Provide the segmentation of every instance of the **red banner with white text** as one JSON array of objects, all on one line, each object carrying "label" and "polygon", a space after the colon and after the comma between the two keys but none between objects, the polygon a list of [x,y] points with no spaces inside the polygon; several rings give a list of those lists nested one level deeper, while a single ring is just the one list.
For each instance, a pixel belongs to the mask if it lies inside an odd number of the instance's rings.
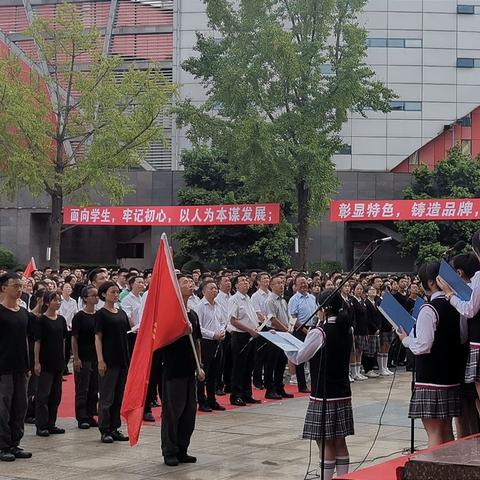
[{"label": "red banner with white text", "polygon": [[411,200],[335,200],[330,203],[330,221],[335,222],[362,221],[411,220],[417,221],[479,220],[480,206],[480,198],[473,198],[469,199],[433,199]]},{"label": "red banner with white text", "polygon": [[112,206],[80,207],[70,206],[64,207],[63,216],[63,223],[74,225],[146,226],[202,226],[278,224],[280,220],[280,204],[249,204],[227,205],[183,206]]}]

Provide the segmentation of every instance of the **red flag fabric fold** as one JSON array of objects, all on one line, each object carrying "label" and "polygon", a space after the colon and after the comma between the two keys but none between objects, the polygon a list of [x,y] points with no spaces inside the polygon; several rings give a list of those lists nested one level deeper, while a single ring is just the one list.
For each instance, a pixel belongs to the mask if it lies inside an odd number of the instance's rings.
[{"label": "red flag fabric fold", "polygon": [[35,262],[34,257],[31,257],[31,258],[23,273],[23,276],[27,278],[29,278],[32,274],[33,272],[37,270],[37,268]]},{"label": "red flag fabric fold", "polygon": [[188,328],[186,310],[174,270],[173,260],[171,254],[166,235],[163,233],[155,262],[151,280],[129,369],[121,410],[122,415],[126,419],[131,446],[135,445],[138,441],[143,416],[153,351],[172,343],[185,334]]}]

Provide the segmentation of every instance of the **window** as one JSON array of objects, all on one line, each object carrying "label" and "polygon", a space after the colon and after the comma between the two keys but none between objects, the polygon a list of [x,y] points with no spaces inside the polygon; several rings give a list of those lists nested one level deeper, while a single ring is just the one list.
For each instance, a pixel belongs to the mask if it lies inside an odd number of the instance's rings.
[{"label": "window", "polygon": [[456,121],[457,124],[462,126],[463,127],[471,127],[472,123],[471,118],[471,114],[468,115]]},{"label": "window", "polygon": [[412,39],[392,38],[388,39],[384,38],[367,38],[367,47],[376,48],[422,48],[422,39]]},{"label": "window", "polygon": [[457,68],[474,68],[475,64],[474,66],[475,63],[473,58],[457,58]]},{"label": "window", "polygon": [[390,102],[390,107],[392,111],[421,111],[422,109],[422,102],[406,101],[394,101]]},{"label": "window", "polygon": [[370,47],[386,47],[387,45],[387,39],[383,38],[371,38],[367,39],[367,46]]},{"label": "window", "polygon": [[480,58],[475,58],[474,61],[474,67],[476,68],[480,67]]},{"label": "window", "polygon": [[419,165],[419,153],[420,152],[416,151],[407,158],[409,166],[410,165]]},{"label": "window", "polygon": [[401,111],[403,111],[405,106],[404,103],[406,102],[398,101],[393,101],[391,102],[390,103],[390,107],[392,111],[396,110]]},{"label": "window", "polygon": [[420,39],[405,39],[405,48],[422,48],[422,40]]},{"label": "window", "polygon": [[404,48],[405,44],[405,40],[403,39],[388,39],[387,44],[389,48]]},{"label": "window", "polygon": [[333,68],[331,64],[322,64],[320,68],[320,72],[325,75],[333,75],[334,73]]},{"label": "window", "polygon": [[469,155],[471,155],[471,140],[463,140],[462,139],[461,144],[462,153]]},{"label": "window", "polygon": [[345,144],[338,150],[337,154],[340,155],[351,155],[352,153],[352,149],[351,145]]},{"label": "window", "polygon": [[475,14],[475,6],[473,5],[457,5],[457,13],[460,14]]}]

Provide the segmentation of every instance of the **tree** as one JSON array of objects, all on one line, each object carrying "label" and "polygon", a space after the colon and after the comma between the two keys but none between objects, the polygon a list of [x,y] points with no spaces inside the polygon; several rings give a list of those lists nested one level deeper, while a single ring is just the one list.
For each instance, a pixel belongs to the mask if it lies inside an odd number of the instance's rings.
[{"label": "tree", "polygon": [[188,59],[183,65],[184,69],[200,79],[208,94],[208,99],[203,105],[197,106],[186,100],[179,110],[179,124],[189,126],[188,136],[195,145],[209,144],[228,154],[229,161],[243,176],[251,191],[259,192],[264,199],[290,202],[296,210],[296,224],[299,241],[299,267],[306,266],[309,223],[314,222],[327,207],[331,196],[337,189],[337,179],[331,157],[343,146],[339,134],[350,110],[362,113],[367,109],[387,111],[394,94],[375,79],[373,70],[365,64],[367,32],[357,23],[357,16],[367,1],[363,0],[205,0],[210,28],[218,33],[220,39],[197,34],[196,50],[200,55]]},{"label": "tree", "polygon": [[[461,146],[457,144],[450,150],[446,159],[438,163],[432,171],[428,170],[427,166],[422,165],[414,171],[411,185],[405,191],[403,196],[407,199],[454,198],[477,198],[480,194],[480,158],[473,159],[468,155],[462,152]],[[468,241],[480,226],[478,221],[437,221],[433,222],[417,221],[395,222],[399,232],[402,236],[400,250],[403,255],[413,255],[419,263],[439,258],[449,247],[454,245],[459,239]]]},{"label": "tree", "polygon": [[22,187],[26,187],[35,195],[46,193],[51,201],[50,232],[51,266],[57,270],[59,265],[63,199],[76,195],[81,202],[87,202],[91,193],[96,192],[117,203],[131,189],[121,171],[140,164],[149,143],[163,137],[157,118],[165,110],[174,90],[168,85],[159,68],[155,66],[143,71],[131,67],[121,78],[118,71],[122,59],[103,55],[99,32],[85,27],[80,20],[81,16],[76,7],[70,4],[63,4],[57,8],[54,19],[35,18],[28,32],[38,47],[39,57],[38,68],[28,71],[27,66],[13,55],[0,59],[0,165],[3,172],[2,191],[12,196]]},{"label": "tree", "polygon": [[[175,236],[180,248],[176,255],[198,259],[218,268],[228,266],[238,268],[264,268],[269,270],[286,267],[290,262],[290,253],[293,247],[294,233],[292,226],[282,218],[281,223],[275,226],[261,225],[213,227],[197,227],[179,232]],[[179,190],[178,194],[181,205],[231,204],[254,203],[259,197],[247,192],[244,180],[235,175],[230,169],[227,157],[205,147],[199,147],[189,151],[184,151],[182,159],[186,187]]]}]

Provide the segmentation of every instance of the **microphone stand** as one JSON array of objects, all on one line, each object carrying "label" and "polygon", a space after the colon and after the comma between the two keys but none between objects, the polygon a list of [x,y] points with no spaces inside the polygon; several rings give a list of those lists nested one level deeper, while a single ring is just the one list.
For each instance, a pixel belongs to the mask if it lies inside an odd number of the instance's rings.
[{"label": "microphone stand", "polygon": [[[305,327],[308,322],[333,298],[349,280],[354,274],[358,272],[362,265],[375,254],[384,242],[381,242],[374,240],[367,246],[357,262],[357,263],[344,279],[317,308],[310,317],[296,328],[297,331]],[[327,365],[327,359],[325,350],[323,351],[319,364],[319,376],[323,365],[324,375],[322,384],[323,392],[322,406],[321,425],[322,439],[321,448],[321,480],[325,479],[325,473],[324,469],[325,465],[326,435],[326,408],[327,404],[326,381],[327,375],[326,371]],[[364,259],[364,255],[372,245],[376,245]],[[325,349],[325,343],[321,349]],[[306,479],[310,472],[307,472]],[[327,316],[326,322],[328,322],[328,314]],[[318,474],[314,477],[318,479]]]}]

